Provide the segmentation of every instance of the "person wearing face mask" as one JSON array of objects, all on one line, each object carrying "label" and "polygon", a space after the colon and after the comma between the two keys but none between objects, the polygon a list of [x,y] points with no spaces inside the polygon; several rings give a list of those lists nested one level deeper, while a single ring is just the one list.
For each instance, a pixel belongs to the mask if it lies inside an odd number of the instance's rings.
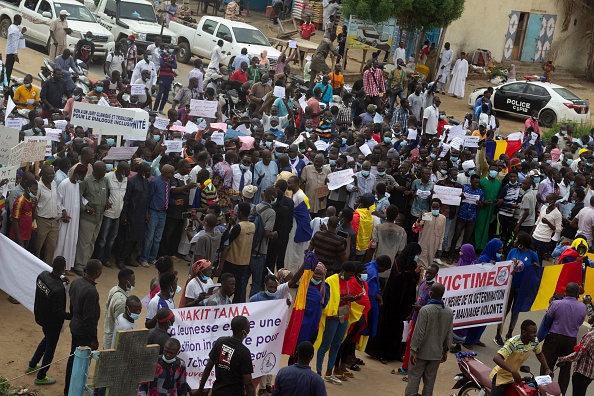
[{"label": "person wearing face mask", "polygon": [[[85,100],[94,103],[96,103],[102,98],[108,101],[109,97],[108,91],[109,93],[111,90],[105,89],[105,81],[97,81],[93,90],[89,91],[86,95]],[[114,88],[113,92],[115,93],[116,91]],[[74,93],[73,91],[73,95],[75,95]],[[81,100],[76,100],[79,101]]]},{"label": "person wearing face mask", "polygon": [[83,38],[80,39],[75,46],[75,59],[83,62],[84,68],[88,68],[89,63],[93,57],[95,50],[95,45],[93,41],[93,33],[90,31],[88,31]]},{"label": "person wearing face mask", "polygon": [[214,283],[211,277],[212,273],[212,263],[208,260],[203,259],[195,262],[191,267],[191,272],[189,275],[189,279],[182,291],[182,298],[179,306],[180,308],[204,305],[204,300],[210,297],[209,292],[211,292],[212,286]]},{"label": "person wearing face mask", "polygon": [[[167,102],[170,90],[176,73],[174,71],[177,67],[177,61],[174,52],[174,48],[169,48],[166,44],[158,62],[160,62],[159,77],[158,83],[159,87],[157,95],[153,107],[153,111],[159,111],[160,114],[164,115],[164,107]],[[145,52],[145,56],[147,56],[146,51]]]},{"label": "person wearing face mask", "polygon": [[133,269],[125,268],[118,271],[118,284],[111,288],[106,299],[106,306],[104,326],[103,348],[110,349],[115,333],[114,327],[117,318],[122,314],[126,313],[128,293],[134,289],[135,285],[135,275]]},{"label": "person wearing face mask", "polygon": [[170,338],[163,344],[163,350],[157,361],[155,371],[155,378],[149,382],[143,382],[139,387],[139,396],[171,394],[172,390],[176,396],[184,396],[188,395],[186,380],[186,364],[184,360],[178,357],[181,347],[179,340],[175,338]]},{"label": "person wearing face mask", "polygon": [[[440,256],[446,228],[446,217],[439,212],[442,204],[440,199],[436,198],[432,198],[430,207],[431,211],[428,213],[422,212],[414,226],[419,229],[419,244],[423,247],[423,251],[419,256],[418,263],[422,266],[426,268],[428,265],[434,262],[434,258]],[[431,221],[424,220],[423,218],[431,215]]]},{"label": "person wearing face mask", "polygon": [[532,244],[537,253],[540,262],[543,262],[545,254],[550,252],[551,241],[554,240],[558,241],[562,228],[562,215],[558,208],[556,203],[561,197],[553,193],[549,193],[546,197],[534,227],[532,234],[533,239]]},{"label": "person wearing face mask", "polygon": [[536,193],[533,189],[534,182],[532,176],[528,176],[521,182],[521,189],[524,193],[519,204],[519,210],[514,215],[514,217],[517,221],[514,230],[514,234],[516,234],[520,231],[524,231],[531,234],[536,218]]},{"label": "person wearing face mask", "polygon": [[316,154],[311,165],[308,165],[304,167],[301,173],[301,187],[309,200],[310,210],[312,217],[323,217],[327,204],[327,197],[326,195],[318,197],[315,191],[327,184],[328,176],[331,170],[329,165],[325,165],[325,159],[323,154]]},{"label": "person wearing face mask", "polygon": [[528,118],[525,122],[525,134],[529,127],[531,127],[535,133],[540,134],[540,131],[538,119],[538,111],[534,109],[531,113],[531,117]]},{"label": "person wearing face mask", "polygon": [[376,183],[376,179],[375,175],[371,174],[371,163],[368,161],[364,161],[361,167],[361,171],[355,173],[353,182],[346,186],[347,191],[351,193],[347,202],[347,206],[352,209],[355,209],[357,200],[359,197],[365,194],[373,194],[373,190]]},{"label": "person wearing face mask", "polygon": [[[214,368],[216,379],[212,386],[212,395],[215,396],[236,394],[237,395],[255,396],[255,389],[252,377],[253,368],[250,350],[243,344],[243,340],[246,338],[250,331],[250,324],[248,319],[244,316],[236,316],[231,321],[231,328],[233,335],[218,338],[214,343],[212,348],[209,354],[209,358],[204,369],[204,373],[201,378],[197,395],[202,396],[206,396],[209,392],[204,390],[209,374]],[[220,358],[227,355],[227,359]],[[222,353],[223,349],[227,353]]]},{"label": "person wearing face mask", "polygon": [[160,289],[159,293],[154,296],[150,301],[148,305],[147,310],[145,326],[150,329],[156,326],[157,321],[155,318],[157,311],[162,308],[174,309],[175,307],[174,297],[176,293],[178,285],[177,284],[177,275],[171,272],[167,272],[161,275],[159,281]]},{"label": "person wearing face mask", "polygon": [[506,245],[508,243],[516,223],[514,219],[514,213],[519,206],[518,203],[518,199],[520,191],[520,184],[518,181],[518,175],[516,171],[512,169],[507,175],[508,182],[501,189],[498,195],[495,205],[497,208],[497,215],[501,228],[501,238]]},{"label": "person wearing face mask", "polygon": [[495,212],[495,203],[502,185],[501,181],[497,178],[498,174],[498,165],[492,164],[489,168],[488,175],[480,180],[480,186],[484,193],[484,200],[481,207],[477,209],[477,214],[475,232],[475,249],[482,250],[488,241],[489,233],[493,216]]},{"label": "person wearing face mask", "polygon": [[88,169],[85,165],[80,164],[75,167],[71,176],[66,180],[58,185],[57,192],[60,207],[64,208],[68,214],[69,218],[60,219],[58,223],[58,235],[57,242],[54,253],[54,257],[63,256],[66,261],[65,271],[68,276],[75,276],[74,272],[71,271],[75,262],[76,246],[79,228],[80,210],[80,200],[79,185],[86,176]]},{"label": "person wearing face mask", "polygon": [[142,309],[142,304],[139,298],[135,295],[131,295],[126,299],[125,304],[125,310],[116,318],[113,330],[113,336],[111,344],[104,344],[104,349],[108,349],[115,348],[115,343],[117,334],[119,331],[132,330],[138,329],[135,321],[139,319]]},{"label": "person wearing face mask", "polygon": [[[67,100],[65,106],[64,104],[63,114],[67,117],[71,117],[74,105],[74,102],[79,102],[88,103],[88,101],[87,100],[83,98],[83,92],[81,88],[77,87],[73,89],[72,97]],[[92,96],[94,95],[89,95]]]},{"label": "person wearing face mask", "polygon": [[[155,65],[156,63],[160,63],[160,59],[154,59],[151,51],[147,50],[143,54],[143,59],[136,64],[132,73],[130,81],[135,82],[142,78],[142,73],[145,69],[150,72],[150,77],[149,81],[153,91],[157,81],[157,69]],[[167,56],[166,51],[161,54]]]},{"label": "person wearing face mask", "polygon": [[33,86],[32,83],[33,77],[29,74],[24,76],[23,85],[19,86],[14,92],[13,100],[17,107],[17,109],[25,109],[32,110],[39,105],[40,98],[38,89]]}]

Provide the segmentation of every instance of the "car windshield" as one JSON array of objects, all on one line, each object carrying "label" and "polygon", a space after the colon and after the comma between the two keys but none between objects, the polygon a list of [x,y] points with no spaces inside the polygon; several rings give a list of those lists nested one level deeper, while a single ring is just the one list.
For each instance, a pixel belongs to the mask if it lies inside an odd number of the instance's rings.
[{"label": "car windshield", "polygon": [[234,27],[233,30],[236,39],[238,43],[247,44],[259,45],[266,46],[270,46],[270,44],[266,37],[258,30],[254,29],[250,29]]},{"label": "car windshield", "polygon": [[148,2],[144,4],[129,2],[125,2],[123,1],[119,3],[120,5],[120,17],[122,18],[138,20],[152,22],[156,22],[156,19],[153,7]]},{"label": "car windshield", "polygon": [[572,92],[565,88],[553,88],[554,91],[558,94],[564,99],[572,101],[575,100],[581,100],[581,98],[576,95]]},{"label": "car windshield", "polygon": [[70,15],[66,18],[69,20],[87,22],[96,22],[96,20],[91,13],[86,7],[82,5],[61,3],[55,3],[56,15],[62,10],[66,10]]}]

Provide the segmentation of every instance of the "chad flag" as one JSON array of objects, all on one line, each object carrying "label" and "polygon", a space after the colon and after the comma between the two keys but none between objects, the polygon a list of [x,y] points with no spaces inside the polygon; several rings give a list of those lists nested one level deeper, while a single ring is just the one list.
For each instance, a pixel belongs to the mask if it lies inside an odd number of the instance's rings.
[{"label": "chad flag", "polygon": [[486,140],[486,155],[488,159],[494,160],[498,160],[501,154],[506,154],[509,158],[522,147],[522,140]]},{"label": "chad flag", "polygon": [[[544,267],[534,266],[529,266],[525,267],[521,284],[515,305],[513,309],[514,313],[541,310],[548,308],[551,297],[557,293],[564,294],[566,285],[571,282],[576,282],[579,286],[583,285],[583,278],[582,265],[581,261],[575,261],[570,263],[553,265]],[[594,279],[594,272],[587,273],[586,278]],[[592,289],[594,285],[589,285]]]}]

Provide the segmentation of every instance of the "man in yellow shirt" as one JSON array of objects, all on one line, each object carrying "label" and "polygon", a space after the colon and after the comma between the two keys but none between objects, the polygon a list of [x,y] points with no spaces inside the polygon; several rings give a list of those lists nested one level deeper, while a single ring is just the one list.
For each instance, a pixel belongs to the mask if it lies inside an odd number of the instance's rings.
[{"label": "man in yellow shirt", "polygon": [[478,130],[475,130],[473,131],[471,136],[476,136],[480,137],[479,141],[485,140],[488,136],[487,131],[487,125],[483,123],[480,123],[479,126]]},{"label": "man in yellow shirt", "polygon": [[510,338],[498,352],[492,360],[498,365],[492,370],[491,375],[492,383],[491,396],[503,396],[508,385],[521,382],[521,376],[518,370],[528,358],[533,351],[544,369],[547,375],[552,375],[552,371],[549,368],[538,341],[536,338],[537,330],[536,323],[530,320],[526,320],[522,322],[520,335]]},{"label": "man in yellow shirt", "polygon": [[330,83],[333,90],[333,95],[338,95],[342,97],[344,90],[344,76],[342,73],[341,75],[342,67],[340,64],[336,64],[333,72],[329,74]]},{"label": "man in yellow shirt", "polygon": [[37,88],[33,87],[32,82],[33,78],[31,74],[27,74],[24,78],[23,85],[20,86],[15,90],[13,100],[17,107],[17,109],[27,109],[32,110],[39,105],[40,96]]}]

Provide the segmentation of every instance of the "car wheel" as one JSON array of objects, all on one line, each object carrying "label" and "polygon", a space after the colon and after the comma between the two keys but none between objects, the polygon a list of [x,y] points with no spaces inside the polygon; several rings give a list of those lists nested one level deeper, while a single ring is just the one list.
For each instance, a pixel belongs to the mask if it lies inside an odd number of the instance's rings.
[{"label": "car wheel", "polygon": [[192,56],[191,50],[188,42],[183,42],[179,44],[179,52],[178,54],[180,62],[187,64],[189,63]]},{"label": "car wheel", "polygon": [[6,39],[7,37],[7,33],[8,29],[11,24],[11,23],[10,19],[6,18],[0,22],[0,35],[1,37]]},{"label": "car wheel", "polygon": [[556,119],[556,115],[554,111],[549,109],[545,109],[540,113],[539,120],[540,124],[545,127],[551,127],[555,121]]}]

